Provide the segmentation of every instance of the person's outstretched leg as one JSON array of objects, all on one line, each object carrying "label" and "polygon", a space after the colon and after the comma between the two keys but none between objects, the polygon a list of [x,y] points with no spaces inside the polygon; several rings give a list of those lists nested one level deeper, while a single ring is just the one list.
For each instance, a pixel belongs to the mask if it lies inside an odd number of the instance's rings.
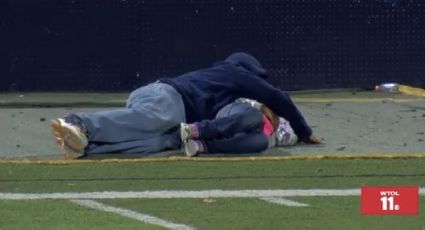
[{"label": "person's outstretched leg", "polygon": [[157,136],[180,124],[180,122],[185,121],[184,105],[180,95],[177,91],[169,85],[162,83],[153,83],[135,90],[130,96],[127,103],[127,108],[116,110],[91,113],[77,113],[75,115],[81,118],[88,131],[89,137],[89,141],[98,142],[109,142],[113,143],[125,141],[137,140],[149,138]]},{"label": "person's outstretched leg", "polygon": [[[52,130],[57,140],[62,140],[62,146],[69,146],[80,152],[85,149],[89,142],[94,142],[107,144],[149,139],[159,136],[174,127],[185,121],[185,116],[184,105],[180,94],[173,88],[169,85],[162,83],[153,83],[135,90],[129,97],[126,108],[109,111],[105,111],[92,113],[75,113],[64,119],[57,119],[52,121]],[[73,116],[73,120],[68,118]],[[77,122],[68,122],[73,121],[77,120]],[[85,135],[81,135],[84,131]],[[86,135],[86,140],[83,139]]]},{"label": "person's outstretched leg", "polygon": [[262,130],[263,121],[261,112],[257,109],[252,107],[248,104],[244,103],[233,103],[226,106],[219,112],[220,116],[213,120],[205,120],[200,122],[196,122],[192,124],[181,124],[181,133],[182,141],[189,139],[205,139],[228,138],[233,136],[238,133],[244,133],[257,132]]},{"label": "person's outstretched leg", "polygon": [[108,143],[90,142],[86,149],[86,154],[89,155],[95,154],[116,153],[125,153],[138,154],[145,155],[149,153],[156,153],[162,151],[179,149],[181,145],[179,128],[176,128],[158,136],[151,138],[140,140],[135,140],[124,142],[112,143]]}]

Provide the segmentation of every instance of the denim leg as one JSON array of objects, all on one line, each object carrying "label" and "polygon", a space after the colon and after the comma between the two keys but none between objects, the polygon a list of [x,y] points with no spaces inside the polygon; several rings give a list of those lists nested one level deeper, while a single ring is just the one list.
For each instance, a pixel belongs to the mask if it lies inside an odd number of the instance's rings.
[{"label": "denim leg", "polygon": [[266,136],[261,133],[258,132],[254,133],[243,133],[233,136],[235,137],[223,139],[205,140],[202,142],[206,145],[207,153],[235,153],[239,154],[244,153],[251,153],[265,151],[268,147],[268,140]]},{"label": "denim leg", "polygon": [[225,138],[232,137],[239,133],[245,133],[258,132],[262,130],[262,115],[260,111],[256,109],[245,103],[233,103],[226,106],[221,110],[220,110],[216,119],[212,120],[206,120],[196,123],[199,133],[199,139],[206,139]]},{"label": "denim leg", "polygon": [[[126,108],[108,111],[104,111],[91,113],[76,113],[75,115],[81,118],[88,131],[89,138],[89,142],[98,143],[103,143],[105,152],[112,151],[116,148],[114,147],[107,148],[108,145],[120,145],[119,149],[125,149],[126,144],[132,148],[142,141],[148,140],[161,139],[161,135],[185,121],[185,116],[184,105],[180,94],[173,88],[169,85],[162,83],[153,83],[142,87],[132,92],[128,100]],[[158,148],[157,141],[148,141],[140,145],[149,150]]]},{"label": "denim leg", "polygon": [[106,143],[90,142],[89,146],[87,147],[86,152],[89,155],[94,154],[117,153],[134,153],[143,154],[156,153],[162,151],[168,150],[179,149],[181,145],[180,134],[180,130],[174,129],[170,132],[168,132],[158,136],[146,139],[140,140],[134,140],[125,142],[111,143]]}]

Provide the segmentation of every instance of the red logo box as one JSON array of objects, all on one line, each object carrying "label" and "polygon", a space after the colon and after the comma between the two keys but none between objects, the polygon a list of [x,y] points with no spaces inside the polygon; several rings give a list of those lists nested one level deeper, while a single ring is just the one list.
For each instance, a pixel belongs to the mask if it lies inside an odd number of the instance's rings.
[{"label": "red logo box", "polygon": [[361,188],[361,214],[364,215],[419,215],[419,187],[415,186],[387,187],[382,186],[374,187],[365,186]]}]

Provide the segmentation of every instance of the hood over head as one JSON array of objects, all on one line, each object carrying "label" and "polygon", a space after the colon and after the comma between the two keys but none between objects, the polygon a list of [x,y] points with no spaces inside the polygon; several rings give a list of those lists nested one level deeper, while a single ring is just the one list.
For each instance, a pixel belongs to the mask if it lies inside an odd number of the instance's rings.
[{"label": "hood over head", "polygon": [[227,62],[237,64],[241,66],[245,69],[253,73],[262,78],[266,78],[268,77],[267,72],[257,59],[251,55],[243,52],[238,52],[232,54],[224,60]]}]

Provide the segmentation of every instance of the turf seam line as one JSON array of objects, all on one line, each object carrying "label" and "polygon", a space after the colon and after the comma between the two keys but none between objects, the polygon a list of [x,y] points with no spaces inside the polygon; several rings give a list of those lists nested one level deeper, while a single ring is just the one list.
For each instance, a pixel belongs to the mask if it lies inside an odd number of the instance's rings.
[{"label": "turf seam line", "polygon": [[149,176],[131,177],[94,177],[86,178],[88,177],[52,178],[33,178],[27,177],[23,179],[19,178],[0,178],[0,182],[9,182],[13,183],[32,182],[83,182],[116,181],[166,181],[171,182],[184,181],[213,180],[248,180],[259,179],[263,180],[274,179],[323,179],[327,178],[331,179],[336,178],[341,178],[345,179],[350,178],[365,178],[378,177],[382,178],[386,177],[397,178],[420,177],[425,177],[425,173],[411,174],[396,174],[392,173],[380,174],[376,173],[364,174],[319,174],[315,172],[309,174],[283,175],[266,175],[256,174],[255,176],[251,175],[219,176],[188,176],[184,177],[180,176],[170,177],[171,176],[161,177]]},{"label": "turf seam line", "polygon": [[272,161],[295,160],[351,160],[349,159],[358,160],[383,159],[425,159],[425,151],[420,153],[400,153],[396,154],[386,153],[364,153],[360,154],[356,153],[348,154],[335,154],[331,153],[322,155],[294,156],[250,156],[234,157],[230,156],[208,157],[203,156],[199,157],[169,156],[171,157],[146,157],[126,159],[124,158],[94,159],[66,160],[0,160],[0,164],[45,164],[50,165],[73,164],[96,163],[134,163],[157,162],[166,162],[189,161],[230,161],[228,162],[237,161]]},{"label": "turf seam line", "polygon": [[113,206],[104,204],[97,201],[92,200],[78,199],[71,200],[71,202],[82,206],[101,211],[116,214],[122,216],[140,221],[146,223],[160,226],[169,229],[189,230],[193,230],[195,228],[185,225],[181,224],[177,224],[173,222],[169,221],[153,216],[145,214],[131,210]]}]

